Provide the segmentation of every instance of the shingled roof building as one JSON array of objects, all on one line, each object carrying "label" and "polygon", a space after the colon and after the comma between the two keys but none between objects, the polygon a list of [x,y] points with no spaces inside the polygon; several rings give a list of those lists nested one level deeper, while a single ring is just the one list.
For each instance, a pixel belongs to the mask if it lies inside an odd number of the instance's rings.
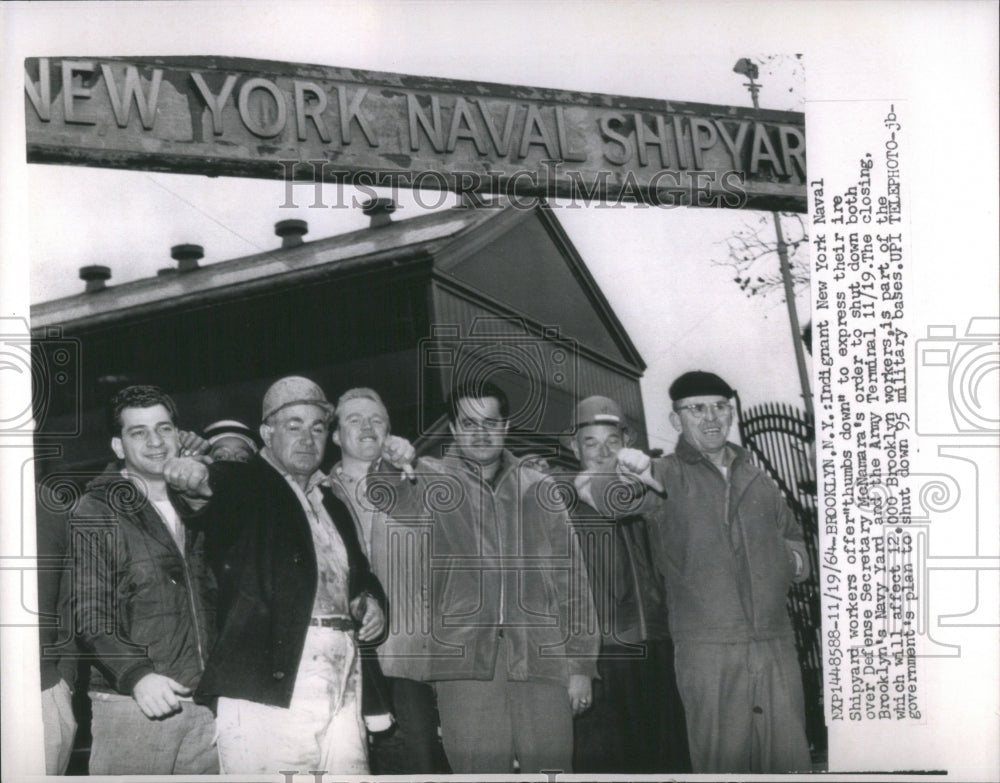
[{"label": "shingled roof building", "polygon": [[275,250],[199,267],[200,247],[188,245],[173,248],[179,265],[148,279],[107,287],[105,267],[81,269],[87,291],[32,307],[32,329],[37,348],[49,350],[54,327],[80,344],[79,383],[52,384],[45,395],[36,394],[37,444],[61,444],[65,463],[80,470],[102,465],[107,452],[103,405],[116,390],[131,383],[153,383],[165,387],[177,400],[185,425],[196,429],[223,417],[257,423],[263,391],[279,376],[301,373],[318,381],[332,398],[353,385],[378,388],[392,413],[394,432],[418,441],[426,451],[436,447],[435,433],[444,433],[443,404],[454,375],[472,380],[490,377],[509,391],[514,447],[558,456],[558,433],[566,428],[575,398],[600,393],[619,399],[643,447],[647,437],[639,380],[646,366],[551,209],[542,203],[532,207],[456,208],[399,221],[390,219],[391,203],[379,198],[365,206],[372,223],[367,229],[309,242],[301,241],[307,227],[303,221],[283,221],[275,226],[283,245]]}]

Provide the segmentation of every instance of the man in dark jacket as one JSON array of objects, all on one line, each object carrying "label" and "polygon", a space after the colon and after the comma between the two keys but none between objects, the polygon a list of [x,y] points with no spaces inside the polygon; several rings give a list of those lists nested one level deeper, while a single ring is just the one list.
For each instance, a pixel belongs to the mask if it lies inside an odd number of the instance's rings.
[{"label": "man in dark jacket", "polygon": [[93,659],[90,687],[93,712],[90,773],[97,775],[148,774],[211,774],[218,771],[212,711],[190,700],[204,669],[204,657],[211,643],[213,582],[203,560],[203,537],[183,525],[171,500],[163,474],[164,464],[178,453],[176,408],[171,398],[154,386],[131,386],[116,395],[110,406],[111,447],[123,466],[112,465],[91,483],[70,518],[73,545],[73,612],[80,643]]},{"label": "man in dark jacket", "polygon": [[332,493],[326,477],[319,469],[329,437],[331,407],[319,386],[304,377],[286,377],[274,383],[264,395],[261,434],[265,447],[249,463],[219,462],[207,466],[197,458],[177,458],[165,470],[172,487],[207,502],[193,518],[207,532],[213,567],[219,578],[219,636],[197,691],[199,699],[217,700],[220,764],[224,774],[276,774],[283,770],[324,770],[333,774],[362,774],[368,772],[365,728],[361,711],[361,684],[358,642],[375,641],[385,629],[384,595],[363,554],[350,510]]},{"label": "man in dark jacket", "polygon": [[674,675],[673,646],[669,636],[666,599],[662,578],[653,565],[647,519],[628,503],[630,495],[640,501],[642,492],[631,493],[637,476],[649,476],[650,457],[632,447],[633,436],[621,407],[609,397],[591,396],[578,403],[569,444],[582,469],[575,475],[570,514],[580,538],[602,637],[592,706],[574,721],[574,773],[645,773],[690,771],[684,715]]}]

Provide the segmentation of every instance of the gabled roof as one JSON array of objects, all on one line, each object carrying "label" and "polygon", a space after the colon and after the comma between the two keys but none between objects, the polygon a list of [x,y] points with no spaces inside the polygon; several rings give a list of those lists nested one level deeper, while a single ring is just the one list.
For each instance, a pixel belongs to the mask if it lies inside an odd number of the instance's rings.
[{"label": "gabled roof", "polygon": [[[548,242],[547,257],[561,259],[558,270],[547,270],[560,277],[561,294],[571,291],[579,308],[591,311],[589,332],[601,328],[629,364],[642,370],[646,365],[551,209],[543,203],[528,210],[507,205],[477,209],[458,207],[330,237],[207,265],[191,271],[147,278],[37,304],[31,308],[31,329],[58,326],[71,329],[127,320],[136,315],[228,300],[258,291],[385,266],[397,267],[408,262],[433,264],[436,274],[461,280],[461,271],[492,263],[490,252],[511,235],[532,231],[537,239],[539,232],[524,221],[535,220],[543,229],[541,242]],[[504,306],[516,310],[515,294],[499,295]],[[531,286],[531,280],[518,278],[517,284]],[[479,288],[489,294],[489,284]]]},{"label": "gabled roof", "polygon": [[544,203],[531,209],[509,208],[497,219],[455,238],[435,255],[435,277],[449,288],[463,286],[470,300],[526,319],[533,324],[537,333],[554,331],[606,359],[642,371],[645,364],[626,331],[557,218],[555,210]]}]

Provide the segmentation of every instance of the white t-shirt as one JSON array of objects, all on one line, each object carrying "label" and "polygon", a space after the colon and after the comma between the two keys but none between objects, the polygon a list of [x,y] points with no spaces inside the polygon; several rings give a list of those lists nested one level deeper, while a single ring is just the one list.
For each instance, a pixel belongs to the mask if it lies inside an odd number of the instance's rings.
[{"label": "white t-shirt", "polygon": [[173,505],[169,499],[164,498],[160,500],[152,500],[150,501],[167,527],[183,556],[185,551],[185,531],[182,523]]}]

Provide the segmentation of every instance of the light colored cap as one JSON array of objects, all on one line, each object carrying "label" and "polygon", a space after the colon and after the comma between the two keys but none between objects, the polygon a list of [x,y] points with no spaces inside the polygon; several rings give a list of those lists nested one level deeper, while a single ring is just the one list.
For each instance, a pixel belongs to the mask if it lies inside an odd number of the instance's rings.
[{"label": "light colored cap", "polygon": [[322,389],[314,382],[306,378],[298,376],[288,376],[277,381],[268,389],[264,396],[262,410],[262,421],[266,421],[270,416],[287,407],[300,404],[310,404],[321,408],[328,416],[332,415],[334,408],[328,401]]},{"label": "light colored cap", "polygon": [[234,420],[220,420],[205,428],[203,435],[210,445],[214,445],[220,440],[227,437],[234,437],[243,441],[256,452],[258,448],[257,444],[249,427],[241,422]]},{"label": "light colored cap", "polygon": [[574,424],[576,430],[583,426],[595,424],[607,424],[617,426],[623,429],[628,429],[628,424],[626,418],[619,404],[610,398],[602,396],[591,396],[579,402],[576,406]]}]

